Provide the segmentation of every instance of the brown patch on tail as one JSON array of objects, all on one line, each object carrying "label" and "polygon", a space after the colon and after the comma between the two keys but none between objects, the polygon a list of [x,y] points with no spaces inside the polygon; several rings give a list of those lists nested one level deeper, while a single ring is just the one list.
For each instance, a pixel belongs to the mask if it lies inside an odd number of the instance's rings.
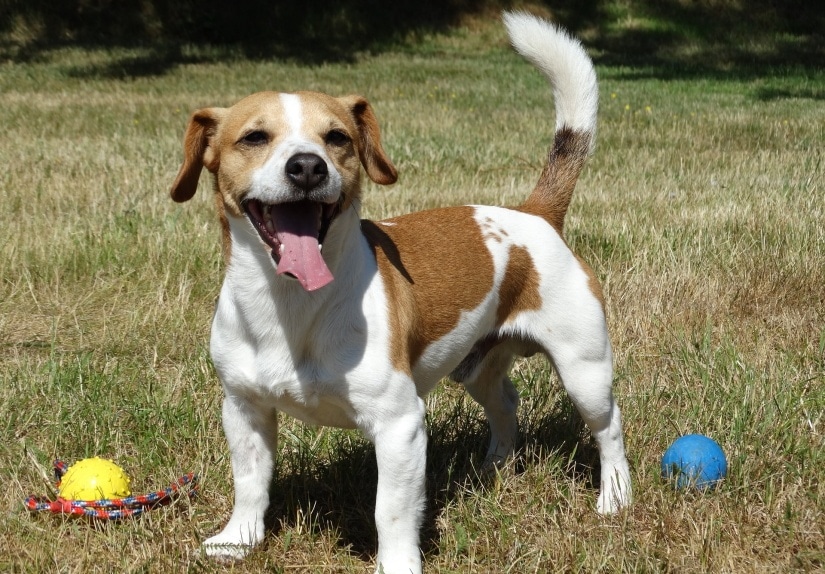
[{"label": "brown patch on tail", "polygon": [[563,127],[557,131],[545,165],[533,191],[520,208],[523,211],[542,217],[552,225],[560,235],[562,234],[564,219],[569,206],[576,183],[589,153],[592,134]]}]

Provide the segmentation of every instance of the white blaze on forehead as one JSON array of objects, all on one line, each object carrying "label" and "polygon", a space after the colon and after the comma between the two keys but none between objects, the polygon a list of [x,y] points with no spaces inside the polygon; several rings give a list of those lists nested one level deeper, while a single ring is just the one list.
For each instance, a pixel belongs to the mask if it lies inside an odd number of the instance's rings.
[{"label": "white blaze on forehead", "polygon": [[284,116],[290,128],[290,135],[295,135],[300,133],[302,126],[302,105],[299,96],[295,94],[280,93],[279,97],[284,110]]},{"label": "white blaze on forehead", "polygon": [[[301,99],[297,94],[280,93],[279,98],[283,111],[283,119],[287,127],[286,133],[278,134],[281,140],[275,148],[266,163],[252,172],[252,190],[248,197],[262,200],[268,203],[277,203],[290,200],[292,193],[284,172],[284,168],[288,159],[296,153],[307,151],[317,152],[314,145],[309,143],[301,133],[303,122],[303,113]],[[305,149],[311,146],[313,149]]]}]

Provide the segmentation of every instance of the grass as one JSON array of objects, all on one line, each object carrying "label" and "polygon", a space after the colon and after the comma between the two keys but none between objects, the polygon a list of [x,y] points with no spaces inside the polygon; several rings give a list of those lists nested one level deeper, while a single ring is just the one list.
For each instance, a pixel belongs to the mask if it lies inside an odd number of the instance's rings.
[{"label": "grass", "polygon": [[[284,417],[269,534],[263,548],[235,567],[220,567],[199,556],[197,544],[220,528],[232,505],[228,455],[220,426],[220,388],[207,355],[209,323],[221,276],[219,234],[207,183],[191,203],[179,207],[167,198],[181,155],[181,139],[188,113],[199,106],[228,104],[257,89],[320,89],[334,93],[362,92],[374,103],[401,180],[391,189],[367,185],[363,213],[373,219],[447,203],[519,203],[536,180],[553,125],[550,96],[541,77],[507,48],[501,27],[478,18],[465,26],[349,62],[314,65],[247,59],[226,48],[186,47],[181,63],[160,74],[129,75],[117,72],[147,56],[141,48],[84,49],[65,47],[0,64],[0,184],[5,207],[0,214],[0,457],[0,570],[15,572],[362,572],[370,570],[376,547],[372,514],[376,470],[371,446],[355,433],[306,427]],[[825,72],[809,66],[779,66],[741,74],[691,68],[683,75],[650,61],[622,65],[610,57],[600,66],[601,108],[598,148],[580,181],[566,227],[569,243],[595,267],[605,286],[616,359],[616,392],[623,410],[636,499],[631,509],[612,519],[594,514],[594,447],[546,363],[532,359],[518,362],[513,373],[520,392],[523,453],[512,472],[486,487],[473,478],[488,434],[479,409],[451,382],[429,398],[428,515],[422,535],[427,567],[431,572],[658,571],[783,572],[825,568],[825,311],[825,208],[822,203]],[[57,457],[70,461],[97,454],[113,458],[130,472],[136,492],[160,488],[187,470],[201,475],[202,495],[128,522],[101,524],[25,512],[23,498],[49,491],[39,471]],[[693,431],[717,438],[729,457],[730,474],[721,489],[703,494],[674,492],[659,476],[659,458],[673,438]]]}]

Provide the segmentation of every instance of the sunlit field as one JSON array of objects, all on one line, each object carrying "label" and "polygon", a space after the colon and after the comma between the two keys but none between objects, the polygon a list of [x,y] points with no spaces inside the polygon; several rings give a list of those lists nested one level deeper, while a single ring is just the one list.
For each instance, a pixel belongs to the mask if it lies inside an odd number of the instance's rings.
[{"label": "sunlit field", "polygon": [[[0,62],[0,432],[0,572],[372,572],[376,547],[373,513],[376,472],[373,447],[355,432],[310,428],[283,415],[267,539],[245,562],[222,567],[201,556],[198,544],[221,528],[232,507],[231,467],[220,423],[221,389],[208,357],[209,325],[222,274],[219,230],[207,174],[193,202],[175,205],[168,195],[182,157],[182,137],[189,113],[200,107],[229,104],[258,89],[316,89],[337,95],[360,93],[371,101],[381,122],[385,146],[400,172],[399,182],[387,188],[365,183],[362,217],[381,218],[440,205],[479,203],[517,205],[537,180],[553,130],[552,98],[543,78],[508,48],[502,27],[492,15],[344,61],[315,64],[244,56],[228,48],[184,47],[179,64],[135,74],[133,63],[147,57],[141,49],[64,47]],[[636,502],[627,511],[608,519],[594,513],[599,457],[550,366],[538,358],[517,361],[512,375],[521,395],[521,453],[493,484],[475,476],[489,440],[483,414],[457,384],[447,381],[429,398],[428,508],[421,542],[428,572],[784,572],[825,568],[825,90],[825,72],[800,65],[741,70],[622,63],[594,48],[601,88],[598,145],[579,182],[564,230],[571,247],[593,266],[604,287],[615,357],[615,390],[623,415]],[[56,457],[70,462],[96,454],[114,459],[129,472],[135,493],[160,489],[185,472],[199,473],[200,495],[125,521],[100,523],[25,510],[25,496],[48,493],[47,475]],[[705,493],[676,491],[660,477],[659,460],[670,442],[686,432],[712,435],[727,453],[730,473],[719,488]]]}]

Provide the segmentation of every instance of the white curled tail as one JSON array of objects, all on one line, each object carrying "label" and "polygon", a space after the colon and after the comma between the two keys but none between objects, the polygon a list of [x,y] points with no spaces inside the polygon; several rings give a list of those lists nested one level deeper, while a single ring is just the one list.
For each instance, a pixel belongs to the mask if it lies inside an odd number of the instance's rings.
[{"label": "white curled tail", "polygon": [[537,68],[550,82],[553,92],[556,116],[554,140],[546,165],[534,190],[522,206],[523,210],[545,217],[561,234],[564,219],[577,180],[585,161],[594,148],[597,121],[598,101],[598,83],[592,62],[579,41],[554,24],[523,12],[504,12],[503,20],[514,48]]}]

